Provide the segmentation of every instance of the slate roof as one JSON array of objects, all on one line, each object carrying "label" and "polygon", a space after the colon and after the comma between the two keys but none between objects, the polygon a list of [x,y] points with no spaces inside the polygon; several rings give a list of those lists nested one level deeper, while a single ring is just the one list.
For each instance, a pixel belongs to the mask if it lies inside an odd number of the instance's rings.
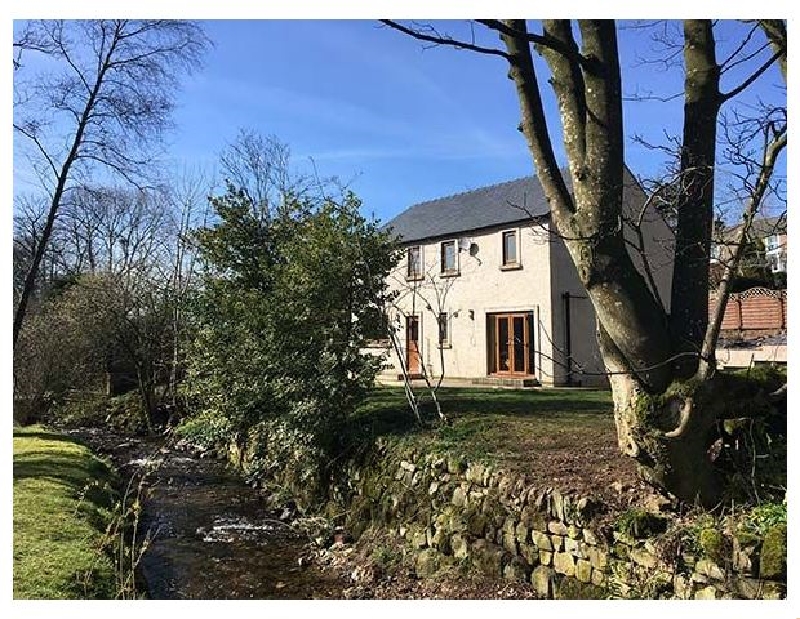
[{"label": "slate roof", "polygon": [[[404,242],[408,242],[519,222],[549,214],[549,206],[545,199],[543,189],[536,176],[529,176],[417,204],[408,208],[386,224],[386,228],[391,228]],[[567,189],[571,189],[571,178],[566,174]]]},{"label": "slate roof", "polygon": [[[549,215],[550,209],[544,195],[544,190],[536,176],[528,176],[413,205],[388,222],[383,228],[390,229],[405,243],[446,236],[488,228],[503,226]],[[643,190],[626,164],[623,168],[623,201],[634,199],[636,195],[641,195]],[[567,167],[561,170],[568,191],[572,193],[572,179]]]}]

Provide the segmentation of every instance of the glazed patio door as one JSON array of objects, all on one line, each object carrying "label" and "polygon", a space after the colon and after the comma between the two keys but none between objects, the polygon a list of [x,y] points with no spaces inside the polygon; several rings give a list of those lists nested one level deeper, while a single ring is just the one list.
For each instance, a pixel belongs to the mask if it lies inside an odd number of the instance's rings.
[{"label": "glazed patio door", "polygon": [[494,355],[490,360],[490,372],[502,375],[517,375],[521,376],[530,374],[530,329],[526,314],[500,314],[491,316],[487,319],[493,323],[489,325],[490,353]]}]

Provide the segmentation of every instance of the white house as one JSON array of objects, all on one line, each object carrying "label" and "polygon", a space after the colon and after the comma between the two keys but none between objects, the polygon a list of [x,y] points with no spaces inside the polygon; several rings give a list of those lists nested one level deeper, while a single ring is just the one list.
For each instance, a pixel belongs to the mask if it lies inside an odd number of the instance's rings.
[{"label": "white house", "polygon": [[[427,375],[465,383],[510,385],[595,386],[608,384],[597,343],[595,314],[562,239],[553,228],[541,185],[535,177],[527,177],[414,205],[386,224],[400,238],[406,254],[390,278],[390,286],[399,295],[389,311],[389,320],[396,329],[397,348],[384,342],[379,349],[387,361],[380,378],[383,383],[401,380],[403,365],[412,376]],[[649,211],[641,219],[644,245],[659,296],[668,308],[672,272],[671,233],[661,218]],[[647,196],[626,168],[624,195],[626,218],[638,221]],[[639,236],[630,225],[625,225],[632,255],[640,271]]]}]

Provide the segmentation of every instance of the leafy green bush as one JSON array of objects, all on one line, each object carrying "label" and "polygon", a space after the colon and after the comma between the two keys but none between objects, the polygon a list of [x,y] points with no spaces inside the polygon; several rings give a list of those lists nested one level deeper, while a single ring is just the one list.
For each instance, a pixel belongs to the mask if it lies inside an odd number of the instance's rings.
[{"label": "leafy green bush", "polygon": [[341,432],[344,422],[364,399],[378,369],[379,359],[360,354],[368,335],[374,335],[375,307],[381,307],[387,294],[386,276],[398,258],[389,236],[359,215],[360,202],[351,193],[339,204],[327,199],[319,202],[289,198],[268,217],[256,208],[245,193],[230,188],[225,196],[212,200],[219,223],[199,231],[196,238],[200,256],[206,266],[201,292],[192,300],[190,316],[191,338],[184,394],[206,421],[185,425],[185,432],[247,436],[259,443],[248,463],[250,477],[267,477],[292,463],[307,474],[311,460],[317,473],[344,447]]},{"label": "leafy green bush", "polygon": [[319,439],[310,432],[305,432],[284,421],[272,419],[261,422],[250,430],[248,442],[252,449],[244,463],[244,474],[249,482],[260,482],[267,485],[271,483],[293,495],[302,495],[305,500],[312,500],[323,492],[321,485],[323,472],[326,461],[325,453],[319,446]]},{"label": "leafy green bush", "polygon": [[787,524],[787,510],[786,501],[779,503],[774,503],[768,502],[754,507],[746,512],[741,521],[742,527],[747,531],[762,536],[770,529],[776,525]]},{"label": "leafy green bush", "polygon": [[147,433],[147,425],[144,410],[138,392],[131,392],[117,396],[110,397],[100,393],[92,392],[80,392],[71,394],[62,404],[54,407],[48,417],[51,422],[64,427],[107,427],[124,433],[137,434]]},{"label": "leafy green bush", "polygon": [[210,411],[204,411],[197,415],[185,420],[175,430],[175,435],[203,448],[212,449],[230,440],[232,432],[232,426],[229,420]]}]

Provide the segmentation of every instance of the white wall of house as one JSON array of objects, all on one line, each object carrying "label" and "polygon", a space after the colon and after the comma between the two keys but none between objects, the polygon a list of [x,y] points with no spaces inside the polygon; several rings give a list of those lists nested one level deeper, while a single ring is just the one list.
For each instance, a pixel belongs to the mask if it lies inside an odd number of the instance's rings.
[{"label": "white wall of house", "polygon": [[[414,314],[420,317],[420,351],[423,361],[432,376],[440,375],[444,359],[444,376],[451,378],[475,378],[487,376],[488,366],[487,315],[494,313],[531,312],[539,321],[532,334],[534,347],[542,355],[535,355],[533,373],[544,383],[552,383],[553,374],[551,338],[552,322],[550,295],[550,249],[548,225],[527,222],[521,225],[506,226],[427,241],[421,244],[425,266],[422,280],[410,280],[407,276],[407,259],[403,259],[390,279],[390,286],[400,294],[388,318],[399,328],[399,341],[405,346],[405,315]],[[519,264],[517,268],[502,268],[502,232],[512,230],[517,231]],[[452,240],[458,243],[457,275],[448,275],[441,272],[441,243]],[[437,316],[440,311],[448,314],[448,344],[439,349]],[[392,351],[388,359],[387,377],[398,375],[400,367],[396,356]]]},{"label": "white wall of house", "polygon": [[[563,241],[555,238],[551,249],[553,314],[555,318],[552,332],[554,340],[554,379],[557,384],[571,384],[585,386],[602,386],[608,383],[604,374],[605,368],[596,339],[596,316],[590,300]],[[674,236],[661,215],[650,205],[646,204],[646,195],[634,178],[626,171],[623,203],[625,219],[624,235],[635,267],[647,279],[643,256],[646,256],[658,296],[667,310],[669,309],[674,258]],[[570,333],[570,343],[566,342],[566,308],[565,293],[569,293]],[[568,363],[567,354],[568,348],[572,362]],[[636,230],[640,223],[641,239]]]}]

